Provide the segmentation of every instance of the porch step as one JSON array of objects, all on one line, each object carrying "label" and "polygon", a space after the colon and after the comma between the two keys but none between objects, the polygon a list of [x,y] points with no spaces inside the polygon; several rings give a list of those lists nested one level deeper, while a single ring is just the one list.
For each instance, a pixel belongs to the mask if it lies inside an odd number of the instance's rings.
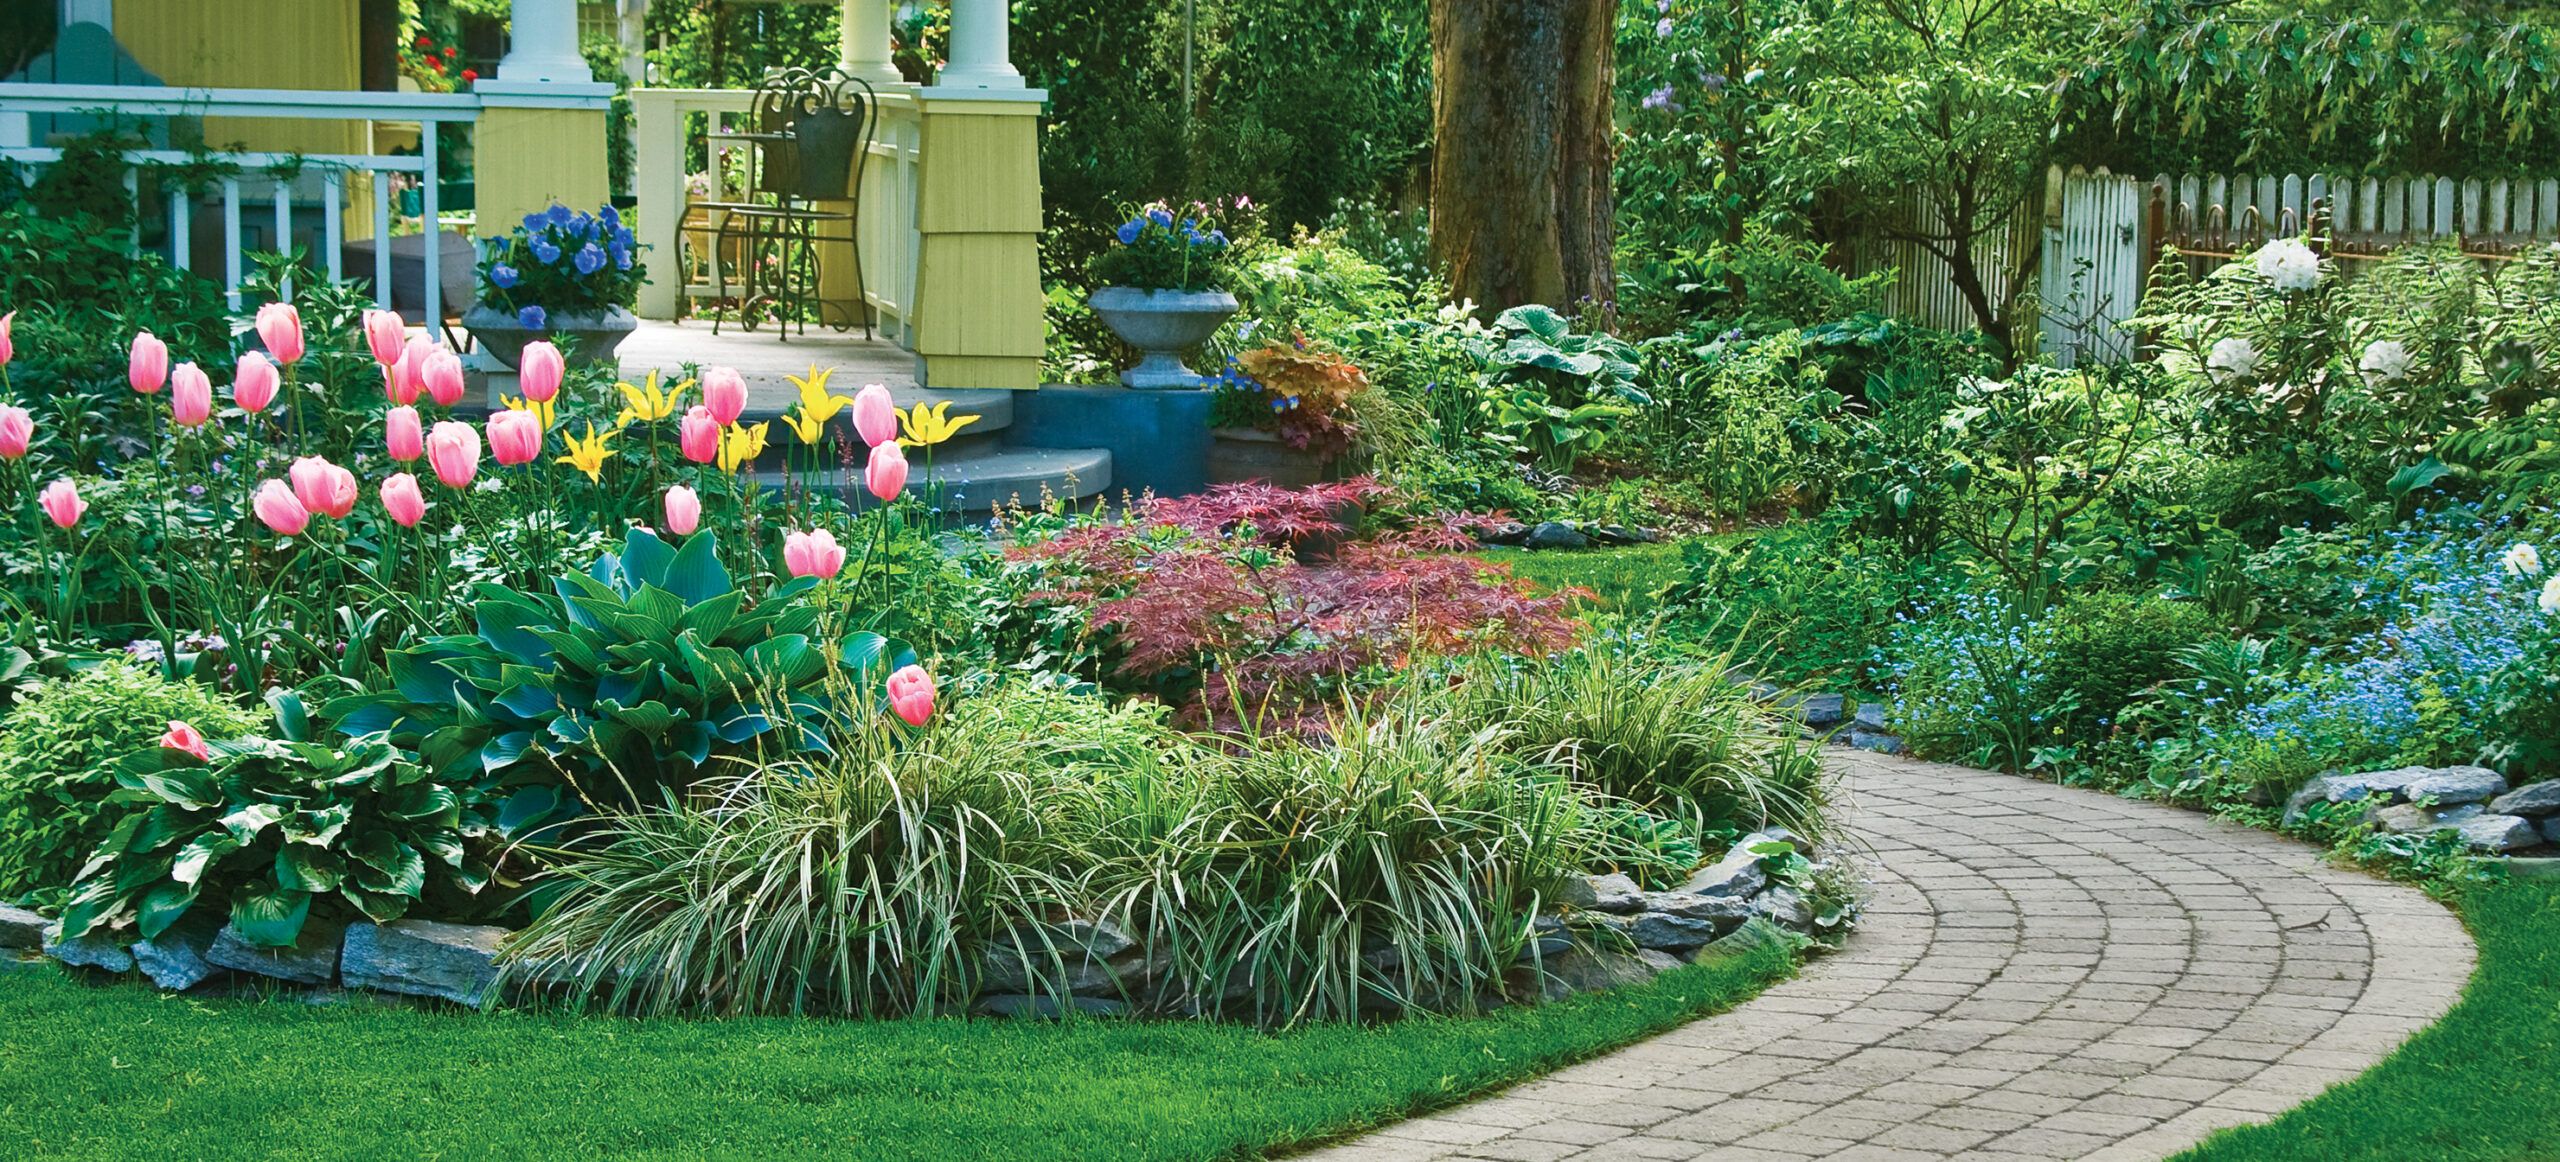
[{"label": "porch step", "polygon": [[[911,462],[909,494],[936,497],[945,511],[977,517],[1013,504],[1036,508],[1047,498],[1075,501],[1101,495],[1111,488],[1112,456],[1108,450],[1007,447],[956,457],[943,454],[948,444],[938,447],[929,473],[920,453]],[[841,472],[844,489],[860,508],[872,503],[862,490],[859,466]],[[777,467],[757,469],[755,476],[759,483],[776,489],[785,485],[785,474]]]}]

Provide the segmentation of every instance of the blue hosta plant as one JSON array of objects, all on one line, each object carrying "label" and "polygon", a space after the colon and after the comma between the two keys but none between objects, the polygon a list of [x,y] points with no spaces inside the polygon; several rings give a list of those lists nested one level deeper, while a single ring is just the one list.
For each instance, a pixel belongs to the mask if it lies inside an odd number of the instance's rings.
[{"label": "blue hosta plant", "polygon": [[1496,439],[1554,472],[1569,472],[1578,458],[1603,446],[1622,421],[1652,401],[1638,385],[1638,354],[1632,346],[1603,332],[1575,334],[1569,319],[1545,306],[1529,305],[1507,309],[1495,319],[1494,329],[1501,342],[1486,353],[1490,370],[1482,403]]},{"label": "blue hosta plant", "polygon": [[587,573],[559,577],[548,595],[482,583],[475,611],[476,635],[436,637],[387,656],[391,688],[332,701],[324,712],[348,736],[382,736],[414,752],[440,779],[494,781],[491,794],[504,796],[501,827],[516,835],[584,802],[633,804],[686,788],[717,761],[827,750],[829,723],[852,713],[875,713],[885,674],[914,660],[907,646],[865,631],[826,641],[827,611],[807,598],[821,582],[797,577],[752,603],[731,581],[708,531],[688,537],[681,549],[635,528],[618,554],[604,554]]},{"label": "blue hosta plant", "polygon": [[132,807],[81,872],[61,917],[66,938],[131,923],[141,938],[155,937],[201,906],[226,908],[230,926],[251,945],[293,946],[316,904],[334,900],[379,923],[398,919],[433,890],[468,899],[490,882],[491,869],[472,844],[492,831],[489,815],[470,788],[444,785],[378,736],[337,746],[310,740],[299,701],[282,694],[275,699],[284,738],[249,738],[211,742],[204,760],[182,750],[158,748],[131,756],[119,765],[117,798]]}]

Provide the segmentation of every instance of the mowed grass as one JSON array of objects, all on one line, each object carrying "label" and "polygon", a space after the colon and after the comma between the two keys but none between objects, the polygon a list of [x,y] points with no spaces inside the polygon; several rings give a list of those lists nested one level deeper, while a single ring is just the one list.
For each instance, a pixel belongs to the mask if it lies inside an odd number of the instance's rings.
[{"label": "mowed grass", "polygon": [[1510,567],[1514,574],[1551,590],[1578,587],[1591,591],[1593,597],[1584,605],[1612,613],[1646,613],[1658,605],[1664,592],[1687,579],[1681,547],[1677,542],[1602,549],[1530,551],[1507,548],[1482,549],[1478,556]]},{"label": "mowed grass", "polygon": [[2182,1162],[2371,1162],[2560,1159],[2560,973],[2560,886],[2546,881],[2494,885],[2467,892],[2461,909],[2480,950],[2480,965],[2461,1002],[2442,1021],[2422,1032],[2375,1069],[2263,1125],[2226,1131],[2181,1157]]},{"label": "mowed grass", "polygon": [[47,967],[0,974],[0,1116],[13,1158],[555,1158],[1172,1159],[1247,1158],[1434,1109],[1732,1006],[1793,971],[1787,950],[1769,945],[1665,974],[1650,985],[1479,1017],[1317,1027],[1277,1034],[1194,1022],[932,1020],[855,1022],[780,1019],[685,1021],[422,1010],[375,1004],[169,997],[132,983],[86,984]]}]

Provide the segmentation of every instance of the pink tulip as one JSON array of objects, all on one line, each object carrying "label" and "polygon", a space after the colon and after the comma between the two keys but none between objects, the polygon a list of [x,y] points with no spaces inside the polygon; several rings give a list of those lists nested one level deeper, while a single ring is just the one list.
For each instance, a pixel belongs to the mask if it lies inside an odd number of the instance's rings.
[{"label": "pink tulip", "polygon": [[191,428],[202,425],[210,418],[213,404],[213,392],[209,379],[194,362],[185,362],[177,365],[172,374],[172,422],[179,426]]},{"label": "pink tulip", "polygon": [[12,333],[14,316],[17,313],[13,310],[5,314],[0,314],[0,367],[4,367],[13,360],[14,352]]},{"label": "pink tulip", "polygon": [[425,391],[438,405],[449,408],[460,402],[465,392],[464,371],[458,355],[446,348],[435,346],[423,358],[419,372],[419,380]]},{"label": "pink tulip", "polygon": [[872,494],[884,503],[895,500],[906,484],[909,474],[909,466],[900,446],[894,440],[874,445],[865,472],[865,485]]},{"label": "pink tulip", "polygon": [[0,406],[0,458],[14,460],[24,457],[29,451],[34,433],[34,421],[28,409],[13,405]]},{"label": "pink tulip", "polygon": [[733,368],[716,366],[705,369],[701,378],[702,398],[713,420],[723,428],[736,423],[747,401],[747,388],[740,373]]},{"label": "pink tulip", "polygon": [[448,420],[434,425],[426,439],[426,454],[440,482],[452,489],[468,488],[476,475],[481,443],[479,432],[467,424]]},{"label": "pink tulip", "polygon": [[351,471],[319,457],[302,457],[295,461],[288,473],[294,495],[301,506],[312,513],[342,519],[351,513],[360,491],[359,483]]},{"label": "pink tulip", "polygon": [[711,463],[716,459],[721,441],[721,426],[706,406],[694,405],[679,421],[679,442],[681,454],[688,460],[698,463]]},{"label": "pink tulip", "polygon": [[888,389],[878,383],[864,386],[856,395],[851,409],[856,429],[867,445],[874,447],[895,441],[898,427],[895,404]]},{"label": "pink tulip", "polygon": [[379,493],[382,506],[394,522],[404,528],[414,527],[425,515],[426,505],[419,482],[412,473],[403,472],[391,475],[382,482]]},{"label": "pink tulip", "polygon": [[256,313],[254,325],[264,347],[281,365],[298,362],[305,352],[302,323],[296,308],[287,302],[271,302],[261,306]]},{"label": "pink tulip", "polygon": [[167,730],[158,742],[161,748],[185,753],[200,761],[209,761],[210,755],[207,741],[199,731],[186,722],[178,720],[169,720]]},{"label": "pink tulip", "polygon": [[920,666],[911,664],[897,670],[887,679],[886,688],[891,708],[898,717],[912,726],[921,727],[933,716],[938,692],[933,677]]},{"label": "pink tulip", "polygon": [[668,488],[664,500],[665,523],[669,532],[679,535],[690,535],[698,527],[700,515],[700,502],[697,494],[688,487],[678,485]]},{"label": "pink tulip", "polygon": [[415,462],[424,452],[424,435],[421,417],[415,407],[403,405],[389,409],[386,415],[386,449],[391,458],[402,463]]},{"label": "pink tulip", "polygon": [[379,364],[388,367],[398,362],[406,347],[406,327],[400,315],[393,311],[375,309],[362,312],[362,327],[372,355]]},{"label": "pink tulip", "polygon": [[147,331],[141,331],[132,340],[129,358],[129,382],[136,392],[144,394],[155,394],[165,382],[169,367],[169,354],[166,344]]},{"label": "pink tulip", "polygon": [[396,405],[413,405],[423,390],[424,364],[436,345],[422,336],[409,339],[394,363],[385,366],[385,387],[387,398]]},{"label": "pink tulip", "polygon": [[549,401],[557,394],[565,374],[565,363],[557,347],[549,341],[535,341],[524,346],[519,358],[519,390],[525,399],[535,402]]},{"label": "pink tulip", "polygon": [[245,412],[254,415],[262,412],[275,400],[280,384],[280,374],[275,364],[262,354],[252,352],[241,355],[236,364],[233,391],[234,402]]},{"label": "pink tulip", "polygon": [[39,505],[48,518],[59,527],[68,530],[78,523],[89,505],[79,496],[76,484],[68,478],[61,478],[49,483],[39,496]]},{"label": "pink tulip", "polygon": [[301,534],[310,523],[311,513],[297,497],[294,490],[283,481],[271,478],[264,481],[254,493],[252,507],[254,515],[277,535],[288,537]]},{"label": "pink tulip", "polygon": [[846,550],[837,543],[831,532],[823,529],[809,532],[791,531],[786,536],[783,556],[787,571],[795,577],[833,578],[841,572],[846,556]]},{"label": "pink tulip", "polygon": [[531,411],[502,411],[491,414],[487,422],[488,442],[493,459],[501,466],[516,466],[530,463],[540,455],[543,433],[539,419]]}]

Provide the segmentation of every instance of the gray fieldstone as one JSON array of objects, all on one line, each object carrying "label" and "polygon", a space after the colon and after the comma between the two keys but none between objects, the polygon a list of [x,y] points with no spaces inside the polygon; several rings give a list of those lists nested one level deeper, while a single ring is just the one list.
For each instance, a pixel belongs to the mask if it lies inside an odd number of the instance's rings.
[{"label": "gray fieldstone", "polygon": [[1737,842],[1723,858],[1693,874],[1680,888],[1681,892],[1701,896],[1747,897],[1760,891],[1766,884],[1766,876],[1759,866],[1762,858],[1749,850],[1749,845],[1755,837],[1746,836],[1743,841]]},{"label": "gray fieldstone", "polygon": [[2546,842],[2560,846],[2560,816],[2553,816],[2543,820],[2541,824],[2541,830]]},{"label": "gray fieldstone", "polygon": [[469,1006],[478,1006],[497,975],[493,960],[509,933],[505,928],[402,919],[385,924],[360,923],[347,930],[339,972],[346,986],[406,995],[438,998]]},{"label": "gray fieldstone", "polygon": [[1781,705],[1789,711],[1806,727],[1820,728],[1834,726],[1843,720],[1846,708],[1845,696],[1835,693],[1790,696]]},{"label": "gray fieldstone", "polygon": [[1575,902],[1573,896],[1578,895],[1589,901],[1575,905],[1590,911],[1623,914],[1642,911],[1645,892],[1635,881],[1622,873],[1582,877],[1582,892],[1576,894],[1569,886],[1567,902]]},{"label": "gray fieldstone", "polygon": [[51,922],[34,912],[12,906],[0,905],[0,949],[42,949]]},{"label": "gray fieldstone", "polygon": [[2423,833],[2455,826],[2485,813],[2479,804],[2473,803],[2444,808],[2430,808],[2411,803],[2405,803],[2379,809],[2371,814],[2374,822],[2385,830],[2397,833]]},{"label": "gray fieldstone", "polygon": [[41,946],[43,952],[64,964],[97,969],[112,973],[131,972],[135,966],[134,959],[125,945],[111,936],[94,931],[69,940],[61,940],[59,924],[48,924]]},{"label": "gray fieldstone", "polygon": [[1682,892],[1647,893],[1644,899],[1645,913],[1732,923],[1738,923],[1752,914],[1752,899],[1740,896],[1718,896],[1693,894]]},{"label": "gray fieldstone", "polygon": [[311,985],[335,984],[345,926],[315,918],[306,921],[294,947],[278,949],[255,946],[245,941],[227,924],[221,929],[206,952],[205,959],[216,966],[262,975],[293,983]]},{"label": "gray fieldstone", "polygon": [[[995,994],[981,997],[975,1007],[982,1014],[1012,1018],[1057,1019],[1065,1014],[1069,1006],[1053,997],[1021,994]],[[1130,1009],[1126,1003],[1112,999],[1078,996],[1069,999],[1074,1012],[1087,1016],[1124,1016]]]},{"label": "gray fieldstone", "polygon": [[158,987],[176,992],[191,989],[223,970],[205,958],[223,924],[218,912],[200,906],[155,937],[136,943],[131,950],[134,963]]},{"label": "gray fieldstone", "polygon": [[1887,716],[1889,708],[1887,704],[1880,702],[1861,702],[1856,709],[1853,720],[1854,726],[1869,732],[1882,733],[1887,730],[1888,721]]},{"label": "gray fieldstone", "polygon": [[[1135,941],[1110,920],[1071,919],[989,944],[982,954],[983,989],[997,993],[1032,993],[1034,981],[1063,986],[1067,992],[1100,992],[1118,989],[1122,974],[1111,960],[1136,948]],[[1062,968],[1066,974],[1062,982],[1052,978]]]},{"label": "gray fieldstone", "polygon": [[1515,521],[1506,521],[1492,525],[1478,534],[1478,540],[1486,544],[1517,546],[1525,541],[1532,529],[1526,524]]},{"label": "gray fieldstone", "polygon": [[1785,886],[1774,886],[1750,901],[1750,912],[1782,926],[1799,930],[1810,928],[1812,921],[1810,908],[1800,892]]},{"label": "gray fieldstone", "polygon": [[2348,774],[2334,771],[2313,777],[2300,786],[2286,801],[2282,822],[2289,826],[2299,822],[2308,808],[2315,803],[2347,803],[2371,798],[2388,799],[2421,775],[2431,773],[2428,768],[2408,767],[2388,770]]},{"label": "gray fieldstone", "polygon": [[1544,960],[1540,967],[1547,978],[1561,985],[1567,994],[1610,990],[1645,983],[1664,970],[1666,966],[1677,967],[1680,961],[1658,950],[1644,949],[1629,951],[1577,948]]},{"label": "gray fieldstone", "polygon": [[2520,816],[2497,814],[2483,814],[2463,820],[2453,827],[2471,847],[2502,853],[2536,846],[2543,840],[2532,821]]},{"label": "gray fieldstone", "polygon": [[1639,947],[1670,951],[1683,951],[1703,945],[1715,939],[1724,931],[1732,929],[1736,925],[1705,919],[1695,919],[1657,913],[1647,913],[1636,918],[1629,930],[1629,938]]},{"label": "gray fieldstone", "polygon": [[1590,539],[1570,525],[1560,522],[1549,521],[1539,524],[1529,532],[1522,542],[1523,547],[1532,550],[1579,549],[1587,547],[1590,543]]},{"label": "gray fieldstone", "polygon": [[2560,778],[2524,785],[2497,797],[2490,805],[2490,811],[2500,814],[2540,816],[2560,812]]},{"label": "gray fieldstone", "polygon": [[1906,749],[1905,742],[1897,735],[1860,730],[1852,730],[1849,741],[1853,748],[1887,754],[1902,754]]},{"label": "gray fieldstone", "polygon": [[2399,787],[2399,794],[2410,800],[2429,799],[2439,806],[2448,806],[2486,801],[2507,791],[2509,786],[2503,777],[2488,768],[2475,766],[2456,766],[2423,773]]}]

